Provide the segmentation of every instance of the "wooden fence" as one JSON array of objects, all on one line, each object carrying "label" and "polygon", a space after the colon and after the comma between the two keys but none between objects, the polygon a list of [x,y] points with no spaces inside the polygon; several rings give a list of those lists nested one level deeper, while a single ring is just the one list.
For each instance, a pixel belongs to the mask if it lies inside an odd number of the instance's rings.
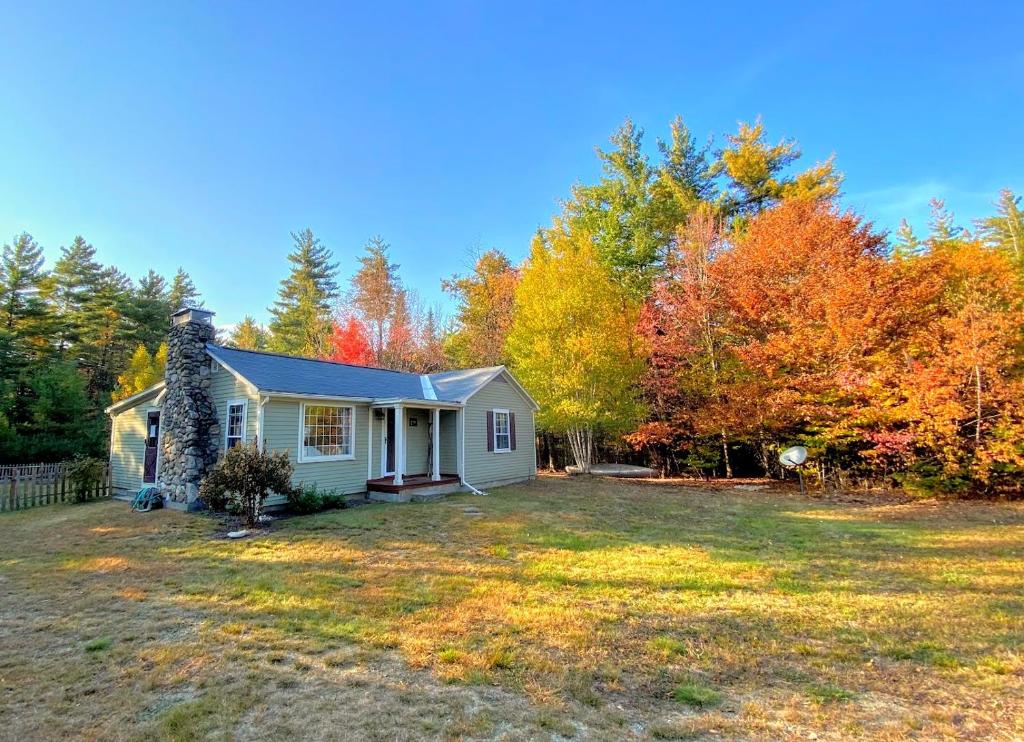
[{"label": "wooden fence", "polygon": [[[0,512],[25,509],[32,507],[76,500],[74,484],[69,475],[70,464],[66,463],[56,464],[0,465]],[[90,487],[85,499],[89,500],[107,497],[112,494],[109,463],[106,463],[101,479],[95,485]]]}]

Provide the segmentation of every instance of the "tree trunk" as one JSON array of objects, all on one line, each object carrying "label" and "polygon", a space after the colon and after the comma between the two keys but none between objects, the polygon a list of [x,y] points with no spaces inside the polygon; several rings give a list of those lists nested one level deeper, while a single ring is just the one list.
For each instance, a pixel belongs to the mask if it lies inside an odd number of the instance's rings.
[{"label": "tree trunk", "polygon": [[722,451],[725,468],[725,475],[727,479],[733,478],[733,474],[728,446],[728,436],[724,428],[721,432]]}]

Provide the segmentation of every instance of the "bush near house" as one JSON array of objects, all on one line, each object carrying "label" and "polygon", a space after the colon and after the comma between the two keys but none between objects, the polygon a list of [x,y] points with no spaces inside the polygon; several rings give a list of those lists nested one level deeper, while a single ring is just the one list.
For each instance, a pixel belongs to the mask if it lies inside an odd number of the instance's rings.
[{"label": "bush near house", "polygon": [[267,453],[255,443],[238,445],[228,449],[222,460],[204,478],[200,487],[200,498],[212,509],[240,514],[249,528],[257,524],[265,500],[270,492],[290,494],[293,488],[291,481],[293,467],[286,452]]},{"label": "bush near house", "polygon": [[288,505],[290,510],[297,515],[310,514],[327,510],[345,508],[347,503],[344,496],[335,490],[319,488],[315,483],[310,485],[303,483],[299,486],[292,488],[288,495]]}]

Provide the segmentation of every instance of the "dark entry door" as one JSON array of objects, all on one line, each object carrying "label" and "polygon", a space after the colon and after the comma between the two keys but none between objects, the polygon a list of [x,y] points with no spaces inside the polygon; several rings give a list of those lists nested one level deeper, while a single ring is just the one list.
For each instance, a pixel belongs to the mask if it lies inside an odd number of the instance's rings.
[{"label": "dark entry door", "polygon": [[147,414],[147,429],[145,443],[144,470],[143,479],[143,483],[155,483],[156,479],[157,451],[159,437],[160,411],[152,411]]},{"label": "dark entry door", "polygon": [[395,473],[395,409],[386,409],[386,418],[385,449],[386,453],[385,464],[385,474],[387,475]]}]

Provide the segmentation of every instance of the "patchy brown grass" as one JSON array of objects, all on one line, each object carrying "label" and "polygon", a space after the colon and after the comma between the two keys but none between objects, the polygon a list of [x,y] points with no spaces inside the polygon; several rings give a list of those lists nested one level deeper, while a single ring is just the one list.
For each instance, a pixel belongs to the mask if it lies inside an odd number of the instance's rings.
[{"label": "patchy brown grass", "polygon": [[[0,738],[160,739],[357,736],[367,738],[819,738],[1017,738],[1024,733],[1024,506],[999,503],[905,503],[801,498],[787,491],[745,492],[728,488],[545,477],[533,485],[501,489],[487,499],[460,496],[435,504],[371,506],[275,522],[270,530],[243,542],[225,541],[215,519],[169,512],[133,515],[122,502],[54,506],[0,516]],[[483,515],[462,512],[472,503]]]}]

